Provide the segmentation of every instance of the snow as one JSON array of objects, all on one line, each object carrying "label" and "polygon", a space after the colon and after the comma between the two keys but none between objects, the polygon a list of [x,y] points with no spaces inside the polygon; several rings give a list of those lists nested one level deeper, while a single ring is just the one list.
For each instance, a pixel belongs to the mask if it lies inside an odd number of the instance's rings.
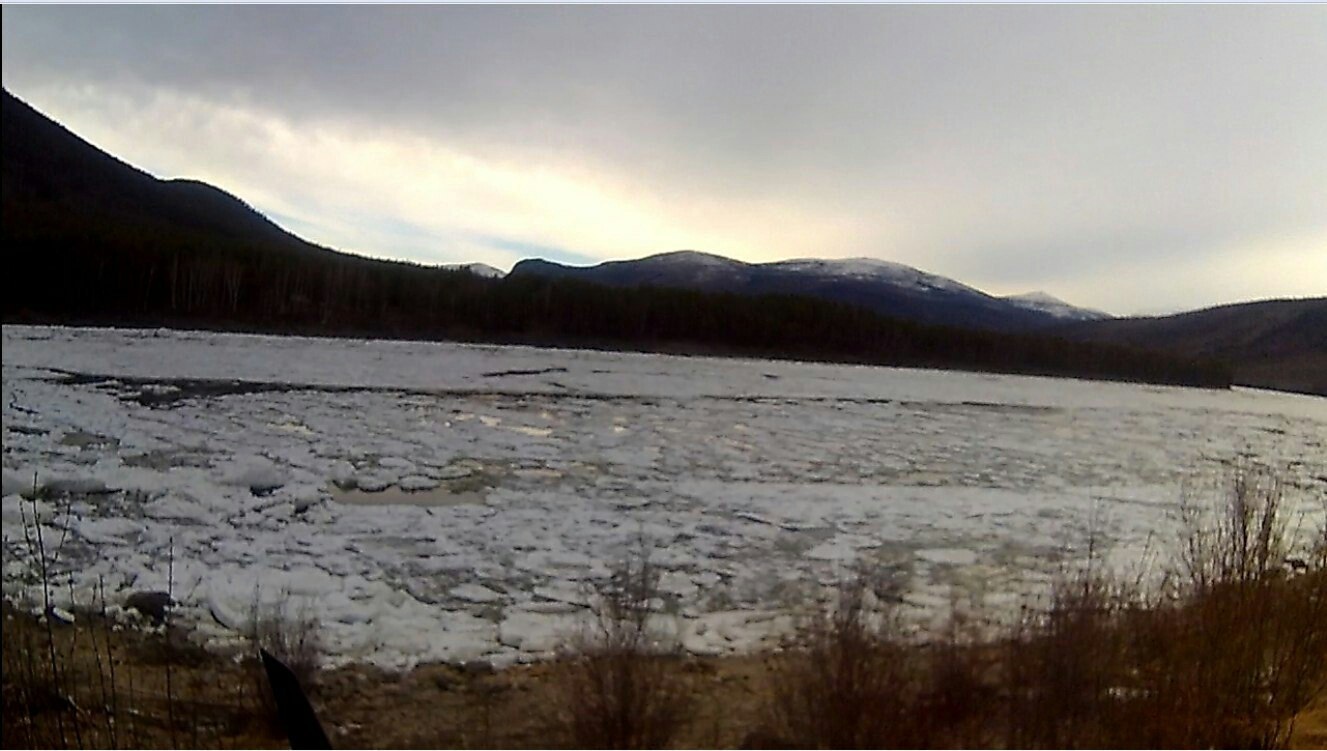
[{"label": "snow", "polygon": [[506,272],[487,264],[475,262],[468,263],[443,264],[441,268],[455,270],[466,270],[478,276],[486,278],[501,278],[506,276]]},{"label": "snow", "polygon": [[452,589],[450,593],[452,597],[474,603],[488,603],[500,601],[504,598],[501,594],[487,587],[477,584],[464,584]]},{"label": "snow", "polygon": [[219,469],[225,483],[250,489],[254,493],[270,492],[284,485],[287,481],[284,473],[271,461],[262,457],[247,455],[241,455]]},{"label": "snow", "polygon": [[[3,372],[5,593],[10,598],[35,594],[20,574],[34,562],[22,532],[35,513],[48,540],[65,537],[58,606],[67,609],[104,579],[114,605],[135,591],[173,591],[177,617],[219,645],[244,630],[257,601],[306,609],[321,621],[333,662],[361,660],[399,669],[426,661],[511,663],[548,657],[584,625],[593,590],[625,556],[645,545],[662,573],[659,616],[694,654],[723,654],[773,645],[791,625],[792,606],[822,597],[860,560],[898,577],[912,618],[930,618],[961,593],[978,592],[1010,608],[1044,586],[1094,522],[1119,566],[1133,563],[1170,532],[1182,493],[1213,487],[1229,461],[1245,454],[1282,467],[1305,530],[1321,520],[1327,487],[1327,400],[1247,390],[1216,391],[934,371],[465,345],[156,331],[5,326]],[[377,489],[381,503],[343,503],[340,488]],[[33,474],[48,489],[57,479],[67,493],[29,502]],[[495,374],[517,370],[540,372],[514,381]]]},{"label": "snow", "polygon": [[397,484],[403,490],[409,492],[417,492],[431,490],[437,487],[439,482],[429,477],[421,475],[408,475],[400,480]]},{"label": "snow", "polygon": [[917,558],[933,564],[954,565],[974,565],[978,560],[978,556],[973,550],[964,548],[934,548],[915,551]]},{"label": "snow", "polygon": [[923,292],[937,290],[966,293],[986,298],[985,293],[946,277],[928,273],[900,263],[871,258],[862,257],[836,260],[824,259],[797,259],[767,264],[765,267],[826,277],[850,278],[886,281],[901,287],[910,288]]},{"label": "snow", "polygon": [[13,495],[18,495],[32,490],[33,486],[33,481],[31,477],[25,478],[16,473],[6,469],[3,472],[3,490],[0,494],[6,497]]},{"label": "snow", "polygon": [[1001,298],[1005,301],[1026,309],[1047,314],[1059,319],[1068,320],[1098,320],[1110,318],[1110,315],[1101,311],[1074,306],[1047,293],[1040,291],[1036,291],[1019,295],[1012,295]]},{"label": "snow", "polygon": [[641,260],[652,264],[717,267],[740,267],[749,265],[743,262],[717,255],[693,250],[683,250],[654,255]]}]

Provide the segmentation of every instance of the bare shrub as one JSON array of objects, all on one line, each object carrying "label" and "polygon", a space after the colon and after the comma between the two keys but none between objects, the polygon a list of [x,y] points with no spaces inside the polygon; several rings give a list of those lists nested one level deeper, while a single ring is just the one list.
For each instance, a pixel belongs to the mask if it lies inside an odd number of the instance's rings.
[{"label": "bare shrub", "polygon": [[[69,497],[57,498],[41,490],[35,474],[31,491],[19,505],[22,542],[5,550],[6,593],[13,591],[24,610],[41,613],[34,624],[6,626],[4,678],[5,725],[6,737],[25,737],[36,745],[82,745],[82,730],[72,716],[78,708],[74,694],[79,681],[69,668],[68,649],[59,623],[69,614],[55,606],[53,596],[66,576],[67,563],[63,554],[69,528]],[[58,541],[48,539],[43,512],[48,501],[57,506],[52,511],[61,530]],[[10,568],[9,557],[17,554],[24,563]],[[6,619],[12,622],[14,614],[6,609]],[[40,593],[33,599],[31,588],[35,586]]]},{"label": "bare shrub", "polygon": [[998,715],[1000,696],[998,688],[997,653],[985,642],[989,637],[981,618],[982,613],[966,614],[953,605],[946,628],[925,647],[919,706],[913,712],[925,729],[917,744],[932,747],[970,748],[992,746],[997,738],[991,718]]},{"label": "bare shrub", "polygon": [[1127,595],[1115,588],[1115,581],[1089,566],[1053,584],[1049,606],[1043,611],[1025,610],[1006,643],[1003,678],[1007,703],[1007,745],[1014,747],[1059,748],[1106,745],[1115,720],[1111,708],[1120,691],[1118,680],[1124,647],[1120,616],[1131,606]]},{"label": "bare shrub", "polygon": [[1180,511],[1183,533],[1179,564],[1188,596],[1201,596],[1214,589],[1231,587],[1234,583],[1259,582],[1280,571],[1290,551],[1286,534],[1287,526],[1283,505],[1284,488],[1279,478],[1264,466],[1242,464],[1234,467],[1222,500],[1213,504],[1185,497]]},{"label": "bare shrub", "polygon": [[[1296,715],[1327,686],[1327,570],[1309,548],[1302,550],[1288,534],[1282,483],[1272,470],[1256,465],[1236,466],[1225,494],[1214,514],[1204,515],[1188,508],[1178,591],[1179,606],[1154,608],[1151,616],[1168,626],[1169,672],[1183,676],[1190,685],[1186,692],[1174,687],[1178,704],[1194,718],[1193,740],[1200,745],[1239,745],[1268,748],[1282,747],[1288,742]],[[1305,569],[1297,575],[1287,573],[1286,561],[1299,560]]]},{"label": "bare shrub", "polygon": [[[1209,507],[1189,499],[1182,510],[1183,534],[1175,560],[1157,587],[1147,590],[1089,568],[1056,587],[1049,609],[1027,616],[1008,640],[1005,679],[1008,700],[1007,744],[1022,747],[1073,747],[1110,746],[1279,748],[1289,743],[1296,715],[1327,687],[1327,573],[1321,558],[1299,551],[1287,533],[1282,486],[1264,467],[1237,467],[1222,498]],[[1288,573],[1284,564],[1290,558],[1304,562],[1300,573]]]},{"label": "bare shrub", "polygon": [[649,560],[648,551],[643,545],[640,552],[622,563],[608,580],[597,586],[593,616],[589,627],[571,643],[571,667],[566,673],[561,711],[572,742],[580,748],[660,748],[675,739],[686,721],[692,700],[677,670],[681,649],[676,637],[661,626],[655,606],[659,600],[659,571]]},{"label": "bare shrub", "polygon": [[767,718],[768,732],[785,743],[800,747],[855,748],[922,745],[916,713],[919,692],[914,671],[907,665],[909,648],[903,644],[897,617],[891,606],[871,607],[872,578],[863,568],[841,585],[832,606],[814,614],[799,630],[796,646],[781,660],[776,671]]}]

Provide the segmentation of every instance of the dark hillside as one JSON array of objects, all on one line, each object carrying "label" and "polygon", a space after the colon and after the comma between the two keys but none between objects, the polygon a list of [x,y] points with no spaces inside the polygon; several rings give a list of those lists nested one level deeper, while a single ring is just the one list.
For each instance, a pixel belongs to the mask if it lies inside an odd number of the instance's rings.
[{"label": "dark hillside", "polygon": [[1305,299],[1273,300],[1227,305],[1164,317],[1116,319],[1071,325],[1056,331],[1075,339],[1172,352],[1186,356],[1220,359],[1232,363],[1235,382],[1244,385],[1327,395],[1327,297]]},{"label": "dark hillside", "polygon": [[4,148],[3,190],[6,208],[20,202],[27,207],[69,208],[118,214],[121,221],[133,221],[210,233],[221,237],[262,241],[290,250],[308,250],[313,247],[289,234],[233,196],[207,184],[191,180],[159,180],[99,150],[5,92],[2,133]]}]

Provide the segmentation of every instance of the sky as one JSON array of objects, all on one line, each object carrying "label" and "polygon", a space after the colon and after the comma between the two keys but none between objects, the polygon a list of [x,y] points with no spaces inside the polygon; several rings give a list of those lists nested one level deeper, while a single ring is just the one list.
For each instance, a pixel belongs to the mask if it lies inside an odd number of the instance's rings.
[{"label": "sky", "polygon": [[159,176],[198,178],[230,191],[298,235],[341,250],[428,263],[483,262],[505,269],[526,256],[585,264],[691,248],[752,262],[809,257],[870,257],[904,263],[1001,295],[1043,290],[1071,302],[1117,314],[1161,313],[1262,298],[1327,295],[1327,5],[1001,6],[5,6],[3,10],[3,84],[7,90],[114,155]]}]

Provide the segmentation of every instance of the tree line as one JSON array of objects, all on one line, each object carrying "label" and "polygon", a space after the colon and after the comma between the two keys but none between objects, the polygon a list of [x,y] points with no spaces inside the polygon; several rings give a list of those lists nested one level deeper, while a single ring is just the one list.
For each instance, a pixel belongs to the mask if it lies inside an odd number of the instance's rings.
[{"label": "tree line", "polygon": [[364,258],[303,245],[247,241],[187,227],[148,221],[128,221],[122,213],[100,215],[94,210],[71,211],[59,204],[5,202],[3,222],[8,272],[3,307],[5,321],[193,327],[267,332],[506,342],[739,355],[1053,375],[1218,387],[1230,385],[1230,368],[1222,363],[1040,335],[1005,334],[927,325],[887,318],[858,307],[795,295],[748,296],[663,288],[614,288],[576,281],[533,277],[485,279],[464,271]]}]

